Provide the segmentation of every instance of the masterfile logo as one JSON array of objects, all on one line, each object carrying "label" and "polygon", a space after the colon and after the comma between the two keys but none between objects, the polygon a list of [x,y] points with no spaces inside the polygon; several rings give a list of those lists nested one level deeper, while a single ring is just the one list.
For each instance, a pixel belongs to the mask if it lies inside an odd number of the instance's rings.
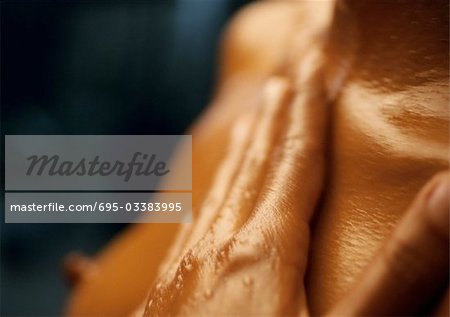
[{"label": "masterfile logo", "polygon": [[117,160],[114,163],[107,160],[101,161],[98,155],[91,159],[83,158],[77,162],[68,160],[62,161],[59,155],[54,155],[50,157],[47,155],[33,155],[27,158],[30,162],[26,175],[29,176],[35,174],[40,176],[44,173],[50,176],[60,175],[61,176],[70,176],[74,175],[79,176],[93,176],[97,175],[104,176],[109,176],[115,174],[124,177],[124,181],[128,182],[133,175],[140,176],[149,176],[153,174],[157,176],[163,176],[170,172],[166,167],[166,162],[162,161],[155,162],[157,156],[154,154],[150,155],[139,152],[135,152],[129,162]]},{"label": "masterfile logo", "polygon": [[[5,140],[5,186],[7,190],[163,190],[191,190],[192,182],[192,172],[191,135],[165,135],[161,136],[149,135],[128,136],[98,135],[6,135]],[[183,162],[176,165],[172,164],[171,156],[180,144],[189,151],[183,151]],[[183,177],[170,177],[172,173]]]}]

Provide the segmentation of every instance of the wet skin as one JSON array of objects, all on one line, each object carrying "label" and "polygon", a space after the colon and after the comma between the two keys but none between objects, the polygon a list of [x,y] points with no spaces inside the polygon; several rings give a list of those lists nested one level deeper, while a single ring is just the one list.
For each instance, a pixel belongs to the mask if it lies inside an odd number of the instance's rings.
[{"label": "wet skin", "polygon": [[68,309],[69,315],[125,315],[134,311],[138,315],[154,315],[269,314],[306,314],[307,306],[313,314],[322,314],[330,310],[346,293],[392,231],[421,187],[437,172],[448,167],[448,9],[444,2],[417,2],[413,5],[400,2],[366,1],[338,3],[335,11],[330,3],[295,2],[258,3],[245,9],[231,23],[223,42],[221,70],[216,96],[208,110],[193,127],[193,211],[196,219],[192,225],[136,225],[126,231],[104,250],[88,269],[81,270]]}]

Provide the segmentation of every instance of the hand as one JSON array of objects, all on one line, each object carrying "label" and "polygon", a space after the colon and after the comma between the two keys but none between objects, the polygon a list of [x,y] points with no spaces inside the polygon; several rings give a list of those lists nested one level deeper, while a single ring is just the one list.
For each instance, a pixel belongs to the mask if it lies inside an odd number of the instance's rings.
[{"label": "hand", "polygon": [[[215,181],[194,223],[181,234],[169,257],[157,283],[150,292],[144,316],[189,315],[193,316],[250,315],[275,315],[296,314],[298,310],[306,308],[306,297],[303,281],[308,256],[309,234],[309,222],[323,187],[325,138],[327,114],[327,104],[322,91],[306,89],[300,94],[295,91],[296,84],[283,77],[273,77],[266,82],[259,105],[245,113],[231,134],[230,151],[217,172]],[[321,80],[313,76],[308,82]],[[321,87],[321,85],[311,83],[311,87]]]},{"label": "hand", "polygon": [[[309,236],[309,222],[323,187],[325,130],[327,114],[327,103],[321,91],[305,89],[300,95],[295,89],[296,85],[285,78],[271,78],[265,87],[260,107],[245,114],[232,132],[229,155],[224,161],[195,222],[182,232],[162,270],[158,282],[150,292],[145,309],[144,316],[189,315],[295,315],[308,316],[307,297],[303,283],[308,258]],[[426,312],[436,300],[443,296],[448,286],[448,215],[449,203],[448,174],[444,173],[432,180],[418,196],[394,233],[352,290],[328,315],[333,316],[353,316],[412,315]],[[440,311],[448,310],[448,299],[443,298]],[[321,80],[312,76],[309,81]]]}]

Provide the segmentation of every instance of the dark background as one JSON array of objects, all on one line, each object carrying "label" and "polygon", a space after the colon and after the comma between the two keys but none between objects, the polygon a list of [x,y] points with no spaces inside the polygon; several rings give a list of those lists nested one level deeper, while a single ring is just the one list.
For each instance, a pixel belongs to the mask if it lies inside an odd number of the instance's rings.
[{"label": "dark background", "polygon": [[[1,1],[1,113],[2,153],[5,134],[182,134],[208,102],[213,88],[218,39],[229,16],[249,0],[165,0],[161,1]],[[60,266],[62,258],[71,251],[77,250],[94,255],[114,234],[123,229],[123,225],[95,224],[5,224],[2,212],[0,239],[1,246],[0,267],[0,316],[54,316],[60,314],[69,290],[63,281]],[[3,194],[0,208],[4,212]],[[4,181],[2,160],[2,187]]]}]

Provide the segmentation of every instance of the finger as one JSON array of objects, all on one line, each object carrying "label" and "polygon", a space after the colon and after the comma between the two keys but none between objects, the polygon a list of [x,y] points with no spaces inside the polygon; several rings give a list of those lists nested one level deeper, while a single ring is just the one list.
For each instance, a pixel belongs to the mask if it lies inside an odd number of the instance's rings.
[{"label": "finger", "polygon": [[228,153],[219,167],[211,187],[202,205],[198,217],[191,227],[186,229],[179,235],[177,243],[171,250],[171,254],[164,263],[161,272],[176,271],[181,260],[195,244],[202,244],[201,250],[209,250],[211,241],[219,245],[218,239],[224,241],[231,236],[247,218],[254,202],[262,180],[265,174],[265,170],[273,143],[278,119],[287,97],[288,89],[288,84],[285,79],[277,77],[269,79],[264,88],[259,109],[245,113],[236,123],[231,132]]},{"label": "finger", "polygon": [[264,87],[262,99],[262,106],[255,126],[252,132],[250,141],[243,156],[235,177],[229,185],[229,189],[224,200],[220,204],[216,214],[203,229],[200,235],[204,235],[207,231],[213,234],[214,240],[226,241],[246,222],[257,198],[258,193],[266,173],[272,149],[273,149],[281,115],[289,97],[289,83],[285,78],[279,77],[274,77],[269,79]]},{"label": "finger", "polygon": [[309,71],[302,67],[303,75],[295,85],[296,89],[295,97],[289,106],[284,130],[272,154],[277,164],[271,165],[251,217],[246,225],[236,236],[235,241],[241,248],[235,248],[230,256],[238,258],[248,249],[248,240],[257,243],[265,248],[261,253],[264,260],[259,260],[260,271],[253,278],[258,287],[267,289],[267,297],[261,301],[269,304],[272,300],[270,294],[277,294],[278,303],[272,303],[272,315],[294,315],[307,316],[308,312],[304,287],[304,279],[309,247],[309,222],[318,201],[322,189],[325,163],[325,143],[329,110],[327,96],[323,88],[320,73],[310,65],[320,65],[315,59],[320,57],[315,55],[305,60],[305,66],[311,67]]},{"label": "finger", "polygon": [[216,174],[203,202],[200,207],[194,222],[188,226],[183,226],[179,232],[166,258],[160,268],[161,273],[166,271],[175,263],[179,263],[181,258],[186,252],[190,248],[207,232],[208,228],[213,220],[217,215],[224,201],[233,180],[240,167],[240,163],[248,145],[249,135],[252,129],[255,114],[251,110],[251,113],[246,113],[238,119],[232,127],[230,132],[228,146],[227,144],[228,151],[222,162],[218,165]]},{"label": "finger", "polygon": [[[287,79],[280,77],[271,78],[266,87],[262,114],[256,125],[240,166],[223,203],[215,214],[202,238],[183,254],[183,258],[160,279],[162,285],[156,285],[150,293],[145,316],[174,314],[197,315],[223,314],[232,315],[283,315],[296,313],[299,306],[305,308],[305,296],[303,286],[303,278],[306,266],[309,240],[308,221],[316,205],[322,184],[324,160],[324,143],[327,114],[327,101],[320,77],[315,72],[306,80],[308,85],[304,85],[296,98],[292,98],[292,85]],[[257,289],[258,297],[253,296]]]},{"label": "finger", "polygon": [[[287,99],[289,87],[286,78],[275,77],[269,80],[264,88],[261,100],[261,106],[253,113],[253,118],[244,118],[247,124],[243,128],[239,122],[231,136],[229,154],[222,163],[218,170],[211,188],[199,214],[199,218],[193,224],[192,228],[180,243],[179,253],[169,262],[149,298],[148,309],[148,314],[152,315],[156,311],[164,315],[179,309],[194,298],[198,302],[197,293],[201,294],[211,287],[217,273],[214,269],[206,268],[209,264],[213,268],[219,264],[213,253],[221,248],[226,241],[241,227],[248,217],[265,173],[278,126],[279,116]],[[167,298],[165,302],[153,302],[152,298],[161,298],[160,294],[167,290],[171,290],[172,299]],[[244,194],[252,189],[251,195]],[[205,280],[208,286],[201,286]],[[175,308],[175,301],[181,306]],[[179,283],[178,277],[184,282]],[[197,286],[204,289],[196,290]],[[184,271],[183,267],[190,267]],[[201,277],[196,276],[201,273]]]},{"label": "finger", "polygon": [[447,172],[440,174],[431,180],[419,194],[398,226],[390,240],[385,244],[354,289],[349,294],[330,315],[335,316],[355,316],[414,315],[420,313],[448,287],[449,270],[449,175]]}]

